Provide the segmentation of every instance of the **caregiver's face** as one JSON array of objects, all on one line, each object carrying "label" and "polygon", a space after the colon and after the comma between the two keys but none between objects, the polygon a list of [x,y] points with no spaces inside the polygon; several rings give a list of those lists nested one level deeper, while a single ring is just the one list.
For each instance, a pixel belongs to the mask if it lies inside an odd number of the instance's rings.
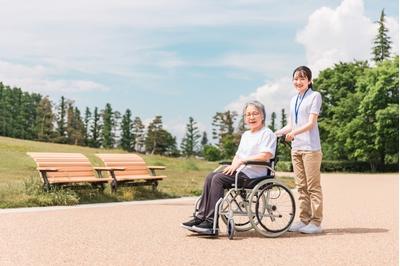
[{"label": "caregiver's face", "polygon": [[250,105],[246,108],[245,115],[245,122],[249,127],[251,131],[256,131],[262,128],[263,125],[262,122],[264,118],[262,112],[252,105]]}]

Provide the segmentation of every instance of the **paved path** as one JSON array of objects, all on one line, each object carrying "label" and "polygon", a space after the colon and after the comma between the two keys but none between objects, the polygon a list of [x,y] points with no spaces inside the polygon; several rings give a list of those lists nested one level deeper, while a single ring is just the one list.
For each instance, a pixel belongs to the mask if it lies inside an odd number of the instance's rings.
[{"label": "paved path", "polygon": [[239,233],[230,242],[223,231],[218,239],[197,236],[179,227],[180,222],[187,219],[192,210],[193,198],[150,202],[87,205],[74,207],[66,207],[0,210],[0,265],[267,265],[398,265],[398,229],[399,225],[398,214],[398,174],[323,174],[322,179],[325,200],[324,233],[312,236],[295,233],[287,233],[278,238],[272,239],[262,237],[255,232]]}]

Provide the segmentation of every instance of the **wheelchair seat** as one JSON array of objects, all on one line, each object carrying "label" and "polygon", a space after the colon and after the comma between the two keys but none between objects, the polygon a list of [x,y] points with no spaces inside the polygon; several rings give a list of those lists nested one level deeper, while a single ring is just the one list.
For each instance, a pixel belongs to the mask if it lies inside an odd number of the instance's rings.
[{"label": "wheelchair seat", "polygon": [[[243,185],[243,188],[248,189],[252,189],[260,182],[266,179],[273,179],[274,177],[275,176],[268,175],[266,176],[250,179],[245,181]],[[233,185],[234,187],[234,184]]]}]

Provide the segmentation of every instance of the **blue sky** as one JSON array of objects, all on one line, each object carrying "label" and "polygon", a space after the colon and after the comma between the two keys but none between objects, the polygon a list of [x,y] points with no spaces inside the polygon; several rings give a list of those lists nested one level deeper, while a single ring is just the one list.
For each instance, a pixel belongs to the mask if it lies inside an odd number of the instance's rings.
[{"label": "blue sky", "polygon": [[287,1],[254,0],[198,1],[191,0],[109,1],[101,0],[73,1],[5,1],[1,1],[0,82],[50,96],[53,102],[58,102],[61,95],[74,100],[82,112],[86,106],[103,108],[107,101],[122,114],[127,108],[146,122],[151,121],[155,115],[162,115],[165,128],[180,138],[183,134],[188,117],[192,116],[198,122],[200,129],[211,133],[212,116],[218,111],[231,110],[239,111],[245,101],[252,99],[260,100],[266,105],[268,117],[272,111],[279,112],[281,108],[287,108],[290,97],[295,93],[290,82],[291,71],[298,65],[309,65],[315,73],[338,62],[370,58],[371,41],[376,33],[376,24],[372,23],[379,18],[380,10],[385,8],[394,53],[398,54],[398,1],[353,0]]}]

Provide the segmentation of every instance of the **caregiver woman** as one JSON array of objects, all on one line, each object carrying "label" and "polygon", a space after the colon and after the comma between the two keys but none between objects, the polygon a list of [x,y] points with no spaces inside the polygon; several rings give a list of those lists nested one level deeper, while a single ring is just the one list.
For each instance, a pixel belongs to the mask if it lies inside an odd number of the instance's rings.
[{"label": "caregiver woman", "polygon": [[309,234],[313,234],[322,232],[321,224],[323,215],[323,199],[320,181],[320,169],[322,156],[318,126],[317,121],[320,111],[322,101],[320,93],[312,90],[312,72],[307,66],[300,66],[293,71],[293,84],[298,94],[291,99],[290,106],[290,118],[288,124],[281,129],[275,132],[276,135],[286,135],[286,141],[292,141],[292,147],[291,156],[295,176],[295,180],[299,196],[299,207],[300,211],[299,215],[300,221],[292,225],[288,230],[292,232],[299,232]]}]

